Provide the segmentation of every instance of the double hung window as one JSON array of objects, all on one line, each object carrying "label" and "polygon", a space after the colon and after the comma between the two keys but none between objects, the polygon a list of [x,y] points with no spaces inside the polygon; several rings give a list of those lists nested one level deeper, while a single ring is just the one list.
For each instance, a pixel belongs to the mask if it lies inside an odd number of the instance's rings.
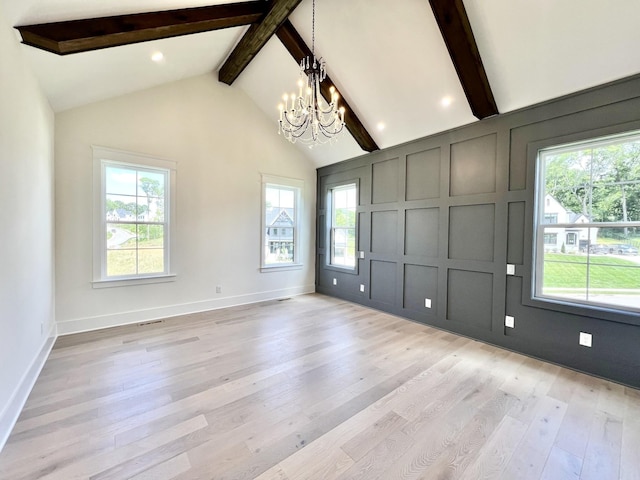
[{"label": "double hung window", "polygon": [[357,196],[357,185],[354,183],[335,187],[330,190],[331,217],[330,240],[331,251],[330,254],[330,264],[336,266],[344,267],[353,269],[356,265],[356,218]]},{"label": "double hung window", "polygon": [[640,169],[640,132],[601,138],[579,143],[546,148],[538,152],[537,167],[537,187],[535,241],[534,297],[565,303],[598,306],[619,310],[640,311]]},{"label": "double hung window", "polygon": [[263,175],[262,182],[263,191],[262,198],[262,270],[266,271],[286,267],[300,267],[299,228],[303,186],[303,181],[299,180]]},{"label": "double hung window", "polygon": [[175,163],[130,153],[94,147],[96,197],[95,202],[95,241],[94,282],[124,280],[148,279],[170,276],[171,210],[173,175],[175,171]]}]

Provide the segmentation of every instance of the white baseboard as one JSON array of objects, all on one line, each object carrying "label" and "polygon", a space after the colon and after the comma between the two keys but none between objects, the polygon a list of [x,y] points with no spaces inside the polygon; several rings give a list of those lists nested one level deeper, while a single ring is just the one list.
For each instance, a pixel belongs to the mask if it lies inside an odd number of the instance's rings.
[{"label": "white baseboard", "polygon": [[13,429],[43,367],[57,338],[57,330],[54,322],[47,338],[38,353],[32,361],[30,366],[15,389],[8,403],[0,414],[0,452],[2,451]]},{"label": "white baseboard", "polygon": [[104,315],[57,322],[58,335],[66,335],[106,328],[155,320],[170,317],[229,307],[311,293],[315,292],[315,285],[308,285],[276,290],[268,291],[188,303]]}]

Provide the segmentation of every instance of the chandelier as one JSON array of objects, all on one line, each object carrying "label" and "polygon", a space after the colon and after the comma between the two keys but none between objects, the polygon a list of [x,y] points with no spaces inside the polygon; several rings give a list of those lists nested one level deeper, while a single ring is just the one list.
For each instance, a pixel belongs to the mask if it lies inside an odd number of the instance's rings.
[{"label": "chandelier", "polygon": [[330,86],[330,102],[325,101],[321,93],[320,84],[326,77],[326,67],[323,58],[315,58],[315,0],[312,2],[312,55],[302,59],[300,66],[300,78],[298,82],[298,94],[283,94],[283,102],[279,106],[280,113],[278,134],[283,134],[286,139],[293,143],[297,141],[308,144],[311,149],[315,144],[332,143],[336,140],[335,136],[343,130],[345,124],[344,119],[345,108],[338,106],[339,95],[334,86]]}]

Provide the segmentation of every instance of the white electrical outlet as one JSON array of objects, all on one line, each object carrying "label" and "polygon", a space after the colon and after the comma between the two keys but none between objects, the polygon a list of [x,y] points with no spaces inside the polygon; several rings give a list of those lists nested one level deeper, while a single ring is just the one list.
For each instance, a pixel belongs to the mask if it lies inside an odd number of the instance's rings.
[{"label": "white electrical outlet", "polygon": [[364,259],[365,257],[365,253],[364,251],[360,251],[359,253],[359,257],[360,259]]},{"label": "white electrical outlet", "polygon": [[364,284],[360,284],[360,292],[365,292],[365,286]]},{"label": "white electrical outlet", "polygon": [[425,308],[430,308],[432,307],[432,303],[431,299],[427,298],[425,298]]},{"label": "white electrical outlet", "polygon": [[337,285],[337,279],[335,278],[333,278],[333,285]]},{"label": "white electrical outlet", "polygon": [[511,316],[507,315],[506,317],[505,315],[505,326],[509,328],[514,328],[514,322],[515,320],[513,316]]},{"label": "white electrical outlet", "polygon": [[216,293],[218,294],[222,293],[222,288],[219,284],[217,287],[216,285]]},{"label": "white electrical outlet", "polygon": [[515,275],[515,265],[513,264],[507,264],[507,275]]},{"label": "white electrical outlet", "polygon": [[580,332],[579,337],[579,344],[586,347],[592,347],[592,334],[587,333],[583,332]]}]

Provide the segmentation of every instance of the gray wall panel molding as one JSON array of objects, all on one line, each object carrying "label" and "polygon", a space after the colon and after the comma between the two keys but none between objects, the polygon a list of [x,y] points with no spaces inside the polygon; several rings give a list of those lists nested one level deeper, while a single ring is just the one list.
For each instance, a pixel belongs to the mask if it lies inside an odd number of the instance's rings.
[{"label": "gray wall panel molding", "polygon": [[526,205],[524,201],[508,202],[508,217],[507,224],[508,228],[507,239],[507,259],[506,263],[523,265],[524,261],[524,249],[525,215],[525,207]]},{"label": "gray wall panel molding", "polygon": [[[403,300],[403,308],[417,312],[423,316],[435,316],[438,311],[438,268],[436,267],[405,263],[403,274],[404,279]],[[430,300],[430,306],[425,306],[425,300]]]},{"label": "gray wall panel molding", "polygon": [[492,322],[493,306],[491,300],[493,296],[493,274],[466,270],[448,269],[447,296],[447,320],[457,322],[486,330],[492,330]]},{"label": "gray wall panel molding", "polygon": [[[640,129],[640,75],[506,114],[336,164],[318,169],[318,223],[327,215],[322,197],[331,183],[348,178],[360,179],[359,248],[367,252],[366,259],[360,261],[357,275],[344,275],[326,268],[324,249],[317,249],[317,291],[352,301],[616,381],[640,388],[640,316],[532,300],[531,288],[535,161],[538,148],[608,134]],[[579,331],[593,333],[594,345],[588,349],[577,344]],[[515,316],[515,328],[504,328],[504,315]],[[516,275],[506,276],[506,263],[516,265]],[[367,285],[366,295],[359,292],[360,284]],[[338,287],[332,286],[333,277],[338,279]],[[427,298],[432,308],[424,307]]]},{"label": "gray wall panel molding", "polygon": [[450,183],[450,196],[470,195],[496,192],[496,171],[497,135],[494,133],[451,144]]},{"label": "gray wall panel molding", "polygon": [[371,253],[378,254],[390,254],[397,255],[398,248],[397,239],[397,234],[399,227],[399,212],[396,210],[386,210],[384,211],[373,211],[371,214],[371,244],[370,242]]},{"label": "gray wall panel molding", "polygon": [[372,173],[371,204],[380,204],[397,202],[398,197],[398,193],[402,187],[399,185],[400,181],[400,158],[396,157],[390,159],[378,161],[372,164]]},{"label": "gray wall panel molding", "polygon": [[437,257],[439,244],[439,224],[440,210],[437,206],[430,208],[422,208],[404,209],[405,219],[404,231],[401,231],[404,243],[404,254],[431,257]]},{"label": "gray wall panel molding", "polygon": [[413,201],[422,201],[430,199],[437,199],[440,195],[441,147],[435,148],[407,154],[406,159],[405,177],[406,181],[405,198],[406,202]]},{"label": "gray wall panel molding", "polygon": [[476,205],[453,206],[449,208],[449,259],[475,260],[493,262],[494,258],[495,243],[495,204],[478,204]]}]

